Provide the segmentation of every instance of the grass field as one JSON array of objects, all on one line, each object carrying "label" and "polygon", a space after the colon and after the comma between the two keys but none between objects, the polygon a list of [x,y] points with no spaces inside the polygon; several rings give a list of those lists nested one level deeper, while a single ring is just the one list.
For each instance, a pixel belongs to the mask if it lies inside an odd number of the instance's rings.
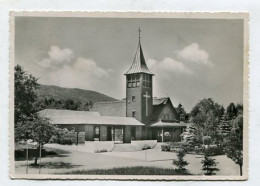
[{"label": "grass field", "polygon": [[[78,170],[66,173],[66,174],[89,175],[184,175],[183,173],[177,172],[173,169],[167,168],[149,167],[139,166],[135,166],[137,167],[126,167],[107,169],[101,169],[83,170]],[[189,175],[187,172],[185,175]]]}]

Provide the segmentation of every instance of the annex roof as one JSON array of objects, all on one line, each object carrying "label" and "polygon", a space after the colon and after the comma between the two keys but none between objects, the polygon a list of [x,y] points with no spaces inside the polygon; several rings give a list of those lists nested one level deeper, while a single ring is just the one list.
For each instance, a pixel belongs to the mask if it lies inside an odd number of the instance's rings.
[{"label": "annex roof", "polygon": [[[126,125],[137,126],[141,126],[145,125],[141,123],[134,118],[124,117],[120,117],[102,116],[95,114],[96,112],[90,112],[87,114],[82,114],[82,112],[89,112],[87,111],[80,111],[60,110],[58,111],[54,109],[47,109],[42,111],[38,112],[41,116],[48,118],[51,124],[57,124],[61,125],[72,124],[82,124],[103,125]],[[54,111],[53,113],[50,111]],[[45,111],[48,110],[48,112]],[[56,113],[58,112],[59,114]],[[43,114],[46,113],[48,114]]]},{"label": "annex roof", "polygon": [[39,115],[43,117],[60,117],[67,116],[65,117],[72,116],[70,117],[76,116],[74,117],[81,116],[100,116],[99,112],[82,111],[70,110],[54,109],[45,109],[43,110],[38,112]]},{"label": "annex roof", "polygon": [[125,74],[125,75],[137,73],[145,73],[153,75],[153,73],[151,73],[146,64],[144,56],[141,45],[140,38],[139,40],[137,50],[135,55],[134,60],[131,67],[130,68]]},{"label": "annex roof", "polygon": [[158,122],[151,125],[150,127],[155,127],[159,128],[162,127],[171,127],[176,128],[181,127],[185,127],[188,125],[186,123],[182,123],[172,122],[174,123],[168,122],[164,122],[160,120],[159,122],[158,120]]}]

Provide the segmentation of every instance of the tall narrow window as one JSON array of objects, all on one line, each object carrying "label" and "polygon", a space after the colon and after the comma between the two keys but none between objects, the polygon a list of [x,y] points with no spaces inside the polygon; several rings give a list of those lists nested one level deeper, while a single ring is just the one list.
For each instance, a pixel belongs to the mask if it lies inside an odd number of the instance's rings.
[{"label": "tall narrow window", "polygon": [[132,102],[135,102],[135,96],[132,96]]},{"label": "tall narrow window", "polygon": [[143,74],[143,85],[145,88],[146,84],[146,74]]},{"label": "tall narrow window", "polygon": [[140,85],[140,75],[138,73],[136,76],[136,87],[139,87]]},{"label": "tall narrow window", "polygon": [[136,117],[136,111],[132,111],[132,117]]},{"label": "tall narrow window", "polygon": [[136,76],[134,75],[132,75],[132,87],[136,87]]},{"label": "tall narrow window", "polygon": [[127,78],[127,87],[130,88],[132,87],[132,81],[131,76],[130,74]]},{"label": "tall narrow window", "polygon": [[151,79],[152,77],[151,76],[147,74],[143,74],[143,86],[146,87],[151,87],[152,83],[151,85]]}]

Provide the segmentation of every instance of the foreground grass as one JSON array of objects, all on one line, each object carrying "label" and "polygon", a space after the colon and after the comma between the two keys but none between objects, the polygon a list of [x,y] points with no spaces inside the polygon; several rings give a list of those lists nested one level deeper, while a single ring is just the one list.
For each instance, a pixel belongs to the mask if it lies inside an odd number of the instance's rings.
[{"label": "foreground grass", "polygon": [[82,170],[78,170],[66,173],[67,174],[87,175],[190,175],[187,173],[181,173],[173,169],[167,168],[148,167],[139,166],[135,166],[137,167],[123,167],[119,168],[103,169]]}]

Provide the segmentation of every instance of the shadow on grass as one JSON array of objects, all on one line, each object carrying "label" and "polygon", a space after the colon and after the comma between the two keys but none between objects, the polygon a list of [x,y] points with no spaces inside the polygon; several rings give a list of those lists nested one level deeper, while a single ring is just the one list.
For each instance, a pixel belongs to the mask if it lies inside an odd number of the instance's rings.
[{"label": "shadow on grass", "polygon": [[[42,158],[46,158],[59,157],[68,157],[71,152],[63,150],[51,148],[45,147],[47,148],[43,148],[45,149],[45,153],[42,156]],[[15,161],[25,161],[26,159],[26,155],[27,154],[23,153],[15,157]],[[33,156],[29,153],[28,161],[29,160],[34,160],[35,158],[35,156]]]},{"label": "shadow on grass", "polygon": [[[69,169],[79,167],[82,165],[73,165],[69,163],[61,162],[44,162],[42,163],[41,164],[41,168],[56,169]],[[39,164],[35,165],[36,164],[29,164],[29,167],[34,168],[39,168]]]},{"label": "shadow on grass", "polygon": [[78,170],[65,173],[66,174],[89,175],[192,175],[188,173],[183,173],[179,172],[174,169],[167,168],[149,167],[139,166],[135,166],[137,167],[123,167],[119,168],[103,169],[82,170]]}]

